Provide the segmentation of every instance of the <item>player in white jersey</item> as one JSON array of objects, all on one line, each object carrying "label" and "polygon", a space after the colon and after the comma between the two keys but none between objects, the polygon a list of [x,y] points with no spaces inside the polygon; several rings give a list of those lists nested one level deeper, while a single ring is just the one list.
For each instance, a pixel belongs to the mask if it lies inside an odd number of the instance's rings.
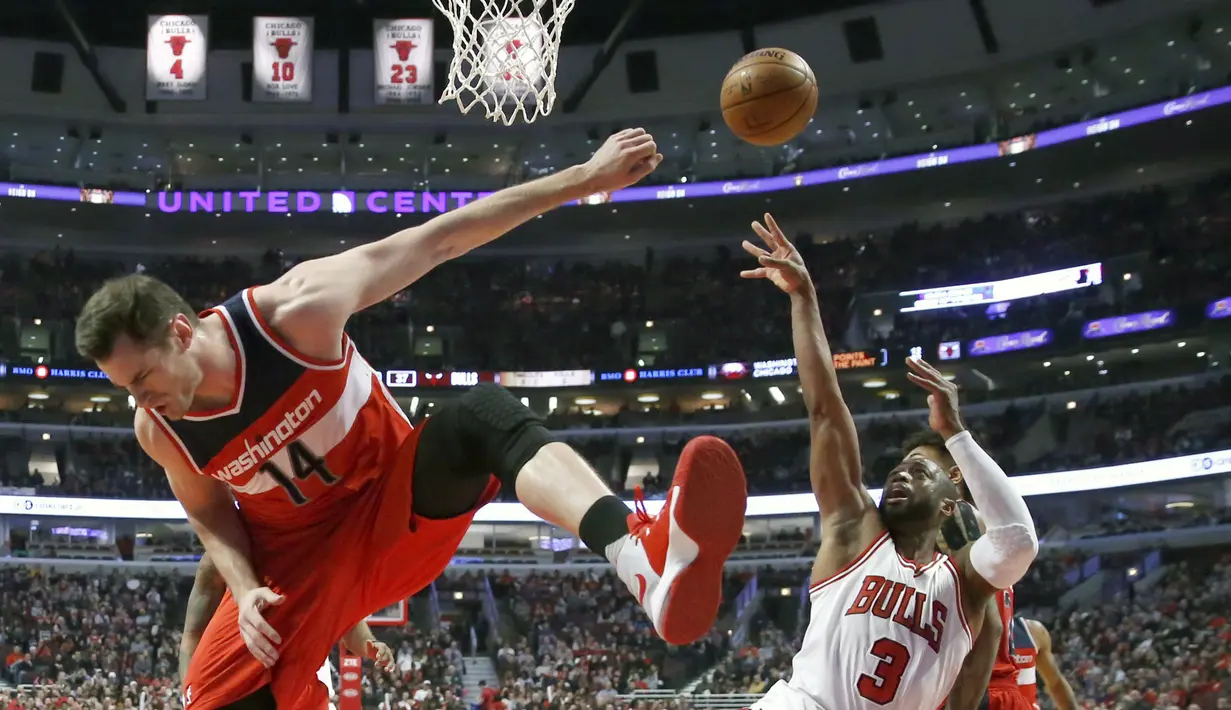
[{"label": "player in white jersey", "polygon": [[[333,667],[330,660],[327,658],[323,666],[318,670],[317,677],[320,682],[327,688],[331,698],[335,693],[335,688],[333,678]],[[336,710],[335,705],[330,701],[328,705],[328,710]]]},{"label": "player in white jersey", "polygon": [[[208,555],[204,553],[199,562],[187,604],[185,620],[180,644],[178,664],[181,679],[186,675],[191,658],[199,644],[205,629],[221,602],[226,590],[226,583]],[[351,652],[373,659],[378,667],[390,672],[396,669],[395,657],[389,646],[375,639],[366,623],[361,621],[340,640]],[[328,657],[317,673],[317,678],[328,690],[331,697],[335,691],[332,665]],[[328,710],[336,710],[333,704],[329,703]]]},{"label": "player in white jersey", "polygon": [[809,414],[811,440],[810,479],[821,512],[821,545],[812,570],[811,619],[789,681],[779,681],[754,708],[772,710],[932,710],[942,705],[981,627],[989,599],[996,590],[1009,587],[1024,575],[1039,548],[1033,522],[1024,501],[995,462],[975,443],[960,421],[956,387],[923,360],[908,359],[908,379],[929,391],[929,425],[942,436],[982,514],[987,531],[979,540],[950,557],[937,552],[936,541],[941,522],[954,512],[960,495],[948,472],[922,453],[910,452],[889,474],[879,506],[863,484],[857,430],[841,392],[818,308],[816,291],[800,254],[768,215],[752,228],[769,247],[769,252],[745,240],[744,249],[758,259],[759,267],[741,272],[742,278],[765,278],[790,295],[793,335],[802,393]]}]

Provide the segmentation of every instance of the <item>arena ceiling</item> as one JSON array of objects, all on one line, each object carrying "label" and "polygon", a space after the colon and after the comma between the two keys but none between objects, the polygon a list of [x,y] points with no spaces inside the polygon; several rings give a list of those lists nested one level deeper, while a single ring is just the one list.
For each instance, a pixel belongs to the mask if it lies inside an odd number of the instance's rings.
[{"label": "arena ceiling", "polygon": [[[430,0],[220,0],[98,2],[94,0],[57,0],[53,2],[0,2],[0,35],[36,39],[68,40],[68,31],[58,11],[62,3],[76,19],[87,39],[96,45],[144,47],[147,15],[161,13],[209,13],[212,46],[221,49],[244,49],[251,45],[251,17],[255,15],[307,15],[316,17],[316,41],[319,48],[344,46],[361,47],[370,44],[372,18],[440,17]],[[649,2],[642,0],[579,0],[567,22],[563,41],[567,44],[601,44],[629,9],[636,9],[625,38],[632,39],[740,29],[758,24],[790,21],[800,17],[876,4],[885,0],[774,0],[765,3],[746,0],[673,0]],[[452,39],[445,22],[435,41],[439,47],[448,47]]]},{"label": "arena ceiling", "polygon": [[[1183,15],[1099,40],[1092,49],[1072,48],[1062,58],[1051,54],[1003,62],[982,70],[825,97],[808,129],[787,148],[761,149],[734,139],[714,111],[648,118],[642,123],[658,137],[666,161],[655,175],[660,182],[678,183],[777,174],[1005,138],[1231,82],[1231,8],[1226,3],[1205,17],[1204,29],[1194,35],[1189,17]],[[437,124],[434,118],[370,124],[343,134],[322,125],[289,130],[279,116],[246,116],[244,123],[220,121],[209,115],[158,125],[117,123],[86,126],[17,112],[0,118],[0,169],[13,181],[47,184],[80,184],[121,189],[157,189],[178,183],[194,189],[261,183],[314,188],[323,185],[381,185],[394,181],[413,190],[446,184],[451,189],[495,189],[585,159],[611,127],[585,118],[506,132],[497,139],[485,122]],[[372,17],[434,13],[430,0],[283,0],[97,3],[92,0],[53,0],[47,3],[0,1],[0,34],[65,39],[69,24],[57,8],[62,2],[92,45],[143,45],[148,12],[210,12],[212,33],[237,48],[250,49],[253,13],[314,13],[318,34],[348,27],[355,47],[370,46]],[[626,11],[640,3],[628,37],[664,32],[710,31],[871,4],[873,0],[777,0],[761,3],[744,0],[618,0],[578,0],[565,41],[602,41]]]}]

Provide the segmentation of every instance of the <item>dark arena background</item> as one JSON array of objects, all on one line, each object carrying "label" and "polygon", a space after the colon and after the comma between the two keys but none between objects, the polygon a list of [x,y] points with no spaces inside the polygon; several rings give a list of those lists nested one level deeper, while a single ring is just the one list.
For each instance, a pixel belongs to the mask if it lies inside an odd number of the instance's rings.
[{"label": "dark arena background", "polygon": [[[181,708],[177,659],[187,596],[202,549],[160,470],[135,444],[132,399],[74,351],[74,317],[103,279],[141,271],[168,281],[204,309],[307,258],[342,251],[587,159],[613,131],[639,125],[655,135],[664,163],[638,186],[566,205],[455,261],[352,320],[347,331],[414,421],[482,381],[503,383],[584,453],[620,496],[661,496],[684,441],[703,432],[727,438],[744,460],[751,494],[743,539],[728,565],[720,620],[701,643],[667,647],[599,557],[510,498],[483,508],[449,570],[424,592],[371,618],[398,668],[334,674],[338,709],[746,708],[790,670],[808,615],[808,573],[819,542],[818,511],[808,485],[808,436],[784,296],[762,283],[739,280],[749,222],[772,210],[812,271],[845,396],[857,418],[868,487],[879,489],[905,435],[927,425],[924,395],[905,379],[904,357],[922,354],[960,386],[967,421],[1027,497],[1042,545],[1037,562],[1016,592],[1019,611],[1050,628],[1056,660],[1083,707],[1121,710],[1230,708],[1231,512],[1231,3],[1220,0],[622,0],[580,0],[563,25],[551,113],[508,125],[439,98],[449,84],[455,32],[432,2],[315,0],[0,2],[0,649],[0,708]],[[811,125],[786,145],[760,149],[735,139],[719,115],[719,88],[730,65],[761,47],[789,47],[812,66],[821,98]]]}]

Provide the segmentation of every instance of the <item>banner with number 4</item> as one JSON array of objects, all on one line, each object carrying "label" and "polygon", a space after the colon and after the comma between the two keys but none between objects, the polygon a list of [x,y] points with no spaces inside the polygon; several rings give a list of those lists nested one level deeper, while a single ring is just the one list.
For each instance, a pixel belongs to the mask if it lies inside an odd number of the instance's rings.
[{"label": "banner with number 4", "polygon": [[204,15],[150,15],[148,19],[146,99],[150,101],[169,100],[204,100],[206,96],[208,17]]},{"label": "banner with number 4", "polygon": [[374,20],[375,103],[379,105],[392,104],[430,104],[434,101],[433,79],[433,19],[406,19]]},{"label": "banner with number 4", "polygon": [[312,100],[313,17],[263,17],[257,16],[254,21],[252,100],[258,102],[303,102]]}]

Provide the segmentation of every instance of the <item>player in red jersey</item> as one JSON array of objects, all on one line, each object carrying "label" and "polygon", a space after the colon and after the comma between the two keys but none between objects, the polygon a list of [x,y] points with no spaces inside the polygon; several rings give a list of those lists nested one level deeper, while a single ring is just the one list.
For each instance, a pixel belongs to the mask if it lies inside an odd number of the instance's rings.
[{"label": "player in red jersey", "polygon": [[539,418],[506,390],[491,384],[472,388],[415,429],[343,330],[350,315],[391,298],[443,262],[477,248],[556,206],[629,186],[653,171],[662,160],[652,137],[640,128],[617,132],[585,163],[484,197],[415,227],[335,255],[301,263],[270,284],[248,289],[208,312],[196,315],[172,288],[144,274],[111,280],[89,299],[77,321],[77,349],[136,399],[135,431],[142,448],[165,469],[173,491],[229,589],[190,663],[183,693],[189,708],[249,707],[318,710],[322,691],[311,679],[338,638],[366,616],[422,589],[444,569],[479,508],[505,486],[534,514],[579,536],[589,549],[605,556],[646,611],[658,634],[672,644],[687,644],[707,632],[718,611],[723,563],[740,538],[747,491],[742,469],[731,447],[712,437],[699,437],[684,448],[660,514],[632,513],[573,448],[554,440]]},{"label": "player in red jersey", "polygon": [[1061,672],[1052,650],[1052,643],[1050,634],[1043,624],[1035,620],[1015,616],[1015,621],[1029,638],[1031,644],[1020,644],[1015,651],[1015,664],[1018,669],[1018,688],[1033,708],[1038,708],[1038,697],[1036,673],[1042,677],[1048,694],[1058,710],[1076,710],[1080,707],[1073,689]]},{"label": "player in red jersey", "polygon": [[997,601],[1003,622],[1005,627],[998,645],[990,680],[987,689],[987,697],[985,707],[989,710],[1031,710],[1035,707],[1018,688],[1018,668],[1015,658],[1014,597],[1012,589],[1006,589]]},{"label": "player in red jersey", "polygon": [[[179,674],[181,679],[187,677],[189,665],[208,623],[218,609],[227,590],[225,582],[206,552],[200,559],[186,607],[186,613],[179,650]],[[361,621],[340,640],[351,653],[371,659],[382,669],[391,672],[396,668],[394,654],[388,645],[376,640],[366,622]],[[328,659],[318,672],[318,679],[330,693],[333,689],[332,674]],[[333,707],[327,704],[323,708]]]}]

